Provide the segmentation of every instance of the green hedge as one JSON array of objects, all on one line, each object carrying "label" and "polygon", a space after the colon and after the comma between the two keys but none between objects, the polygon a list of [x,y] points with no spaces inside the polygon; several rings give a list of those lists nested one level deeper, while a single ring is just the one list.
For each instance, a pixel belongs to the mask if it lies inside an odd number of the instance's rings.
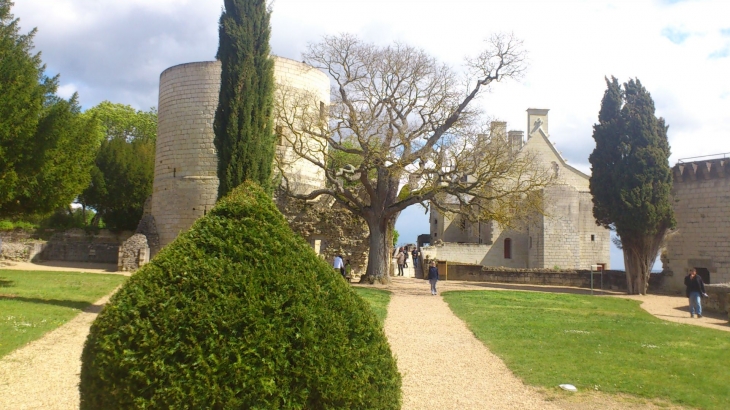
[{"label": "green hedge", "polygon": [[292,232],[270,199],[255,185],[245,184],[220,201],[216,207],[132,277],[112,299],[93,324],[83,352],[80,389],[82,409],[161,408],[227,409],[232,408],[261,409],[399,409],[401,379],[382,329],[368,305],[356,295],[335,271],[315,254],[303,240]]}]

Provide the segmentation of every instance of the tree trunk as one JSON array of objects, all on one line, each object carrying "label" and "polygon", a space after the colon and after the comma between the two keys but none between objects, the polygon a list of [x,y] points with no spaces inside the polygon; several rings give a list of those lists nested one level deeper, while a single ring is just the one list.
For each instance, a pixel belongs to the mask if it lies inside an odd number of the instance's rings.
[{"label": "tree trunk", "polygon": [[367,220],[369,231],[369,240],[368,263],[366,271],[367,276],[382,283],[389,283],[390,280],[388,272],[390,257],[387,250],[390,248],[387,243],[388,237],[388,219],[381,220],[374,218],[376,220]]},{"label": "tree trunk", "polygon": [[628,294],[646,294],[648,289],[650,273],[659,251],[662,245],[668,229],[659,229],[656,235],[641,235],[634,237],[621,237],[626,273]]}]

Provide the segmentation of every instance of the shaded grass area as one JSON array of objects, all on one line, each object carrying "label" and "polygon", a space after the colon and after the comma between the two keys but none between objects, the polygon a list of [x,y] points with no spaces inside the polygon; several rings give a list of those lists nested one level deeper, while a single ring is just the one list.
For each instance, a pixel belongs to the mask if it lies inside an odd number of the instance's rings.
[{"label": "shaded grass area", "polygon": [[0,270],[0,357],[40,337],[47,332],[56,328],[65,323],[94,302],[111,291],[127,278],[120,275],[68,272],[25,271]]},{"label": "shaded grass area", "polygon": [[580,391],[595,390],[610,393],[625,393],[642,397],[666,399],[678,404],[706,409],[730,409],[729,365],[730,333],[712,329],[663,321],[642,310],[637,301],[617,298],[595,297],[581,295],[499,291],[451,291],[442,295],[456,315],[466,322],[475,335],[503,360],[514,373],[528,384],[552,388],[564,383],[574,384]]},{"label": "shaded grass area", "polygon": [[390,298],[390,292],[384,290],[358,287],[353,287],[353,288],[357,294],[370,304],[372,309],[383,325],[387,312],[387,308]]}]

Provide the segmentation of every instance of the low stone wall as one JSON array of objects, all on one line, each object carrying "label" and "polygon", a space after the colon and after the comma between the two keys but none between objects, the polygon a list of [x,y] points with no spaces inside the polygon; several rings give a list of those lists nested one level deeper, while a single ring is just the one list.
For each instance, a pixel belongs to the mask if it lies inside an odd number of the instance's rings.
[{"label": "low stone wall", "polygon": [[[591,273],[587,270],[564,270],[560,271],[545,269],[512,269],[500,267],[488,267],[477,265],[439,262],[440,280],[453,280],[485,282],[535,285],[546,285],[590,288]],[[626,290],[626,279],[624,271],[608,270],[602,273],[594,273],[594,289],[601,289],[601,275],[603,280],[603,289],[610,290]],[[650,279],[649,290],[655,290],[660,288],[663,275],[653,275]],[[422,266],[427,266],[429,261],[425,260]],[[421,277],[426,277],[425,273],[421,273]]]},{"label": "low stone wall", "polygon": [[705,285],[705,290],[708,295],[709,296],[702,301],[703,309],[716,312],[727,313],[730,320],[730,283],[724,283],[722,284],[717,284]]},{"label": "low stone wall", "polygon": [[84,262],[90,262],[116,264],[120,245],[123,241],[131,236],[131,232],[113,233],[107,230],[102,230],[96,233],[90,233],[80,229],[72,229],[67,231],[54,233],[48,241],[39,240],[37,235],[26,232],[18,232],[6,233],[0,237],[2,244],[0,248],[0,259],[5,259],[19,261],[33,261],[38,260]]}]

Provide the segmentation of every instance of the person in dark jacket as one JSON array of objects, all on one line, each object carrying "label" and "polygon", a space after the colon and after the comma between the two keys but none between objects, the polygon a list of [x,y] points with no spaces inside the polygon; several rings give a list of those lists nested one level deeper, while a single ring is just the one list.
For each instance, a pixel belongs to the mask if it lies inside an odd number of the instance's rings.
[{"label": "person in dark jacket", "polygon": [[706,296],[704,284],[700,276],[697,274],[696,269],[693,268],[685,278],[686,294],[689,299],[689,304],[691,316],[692,318],[696,313],[698,318],[702,318],[701,296]]},{"label": "person in dark jacket", "polygon": [[437,295],[436,286],[436,284],[438,280],[438,268],[436,267],[436,263],[435,261],[431,261],[428,273],[428,279],[431,286],[431,294],[433,295]]}]

